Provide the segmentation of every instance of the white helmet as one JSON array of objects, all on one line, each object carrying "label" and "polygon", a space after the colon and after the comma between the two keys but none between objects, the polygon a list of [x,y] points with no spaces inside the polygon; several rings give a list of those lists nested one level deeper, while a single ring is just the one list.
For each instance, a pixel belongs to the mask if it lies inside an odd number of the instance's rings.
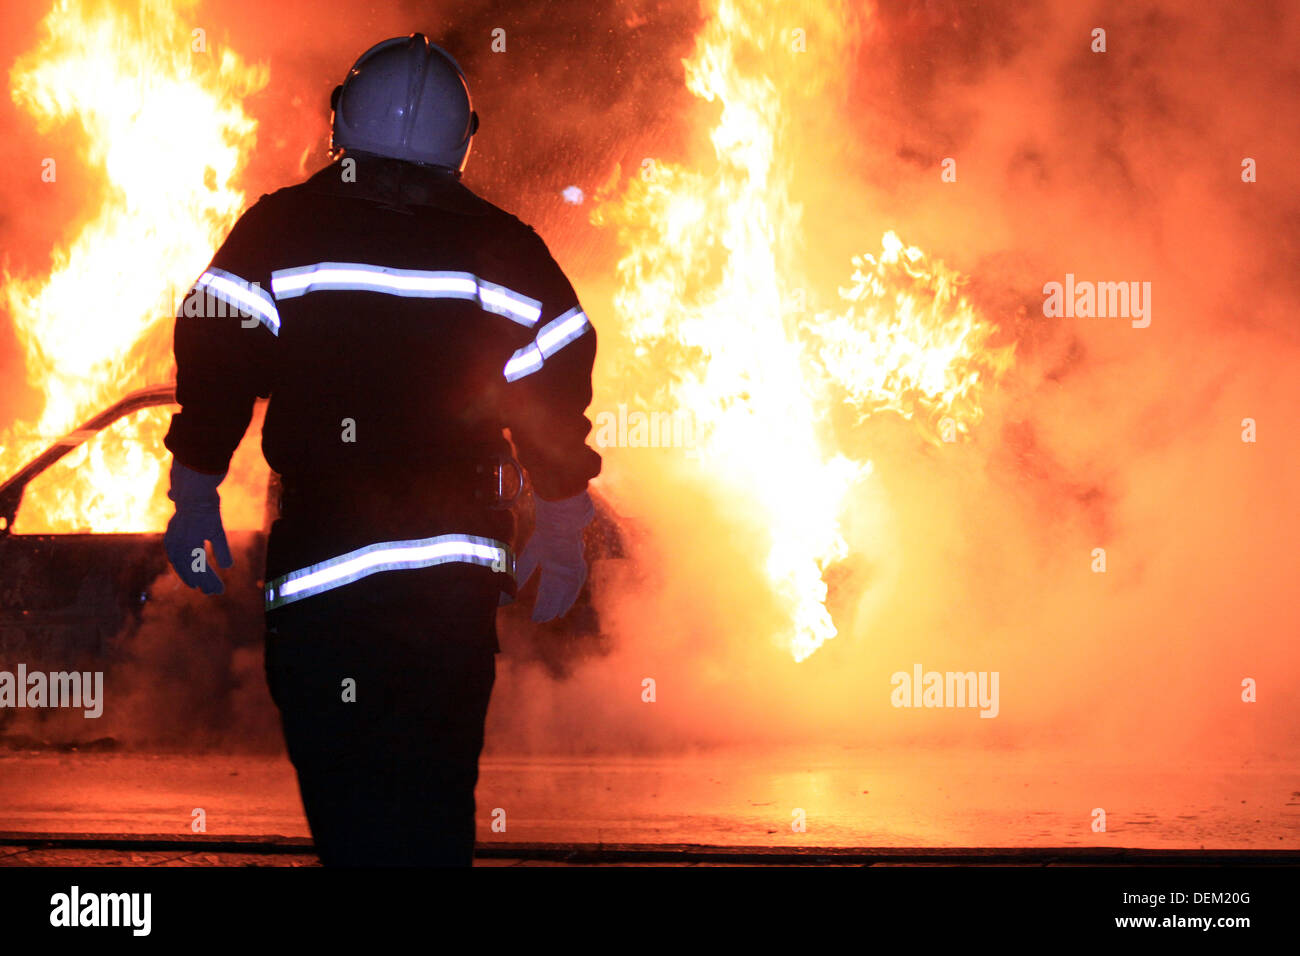
[{"label": "white helmet", "polygon": [[331,150],[353,150],[422,164],[449,168],[459,173],[465,168],[471,139],[478,127],[478,115],[473,111],[463,71],[451,56],[420,33],[383,41],[362,54],[331,98],[333,112]]}]

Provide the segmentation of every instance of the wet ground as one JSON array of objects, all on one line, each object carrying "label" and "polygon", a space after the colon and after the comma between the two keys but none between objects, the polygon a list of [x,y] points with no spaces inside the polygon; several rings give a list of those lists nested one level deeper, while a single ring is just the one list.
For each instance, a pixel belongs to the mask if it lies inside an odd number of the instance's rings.
[{"label": "wet ground", "polygon": [[[1158,771],[1136,766],[1075,766],[1049,760],[1046,755],[828,750],[824,752],[710,753],[687,756],[626,758],[484,757],[479,790],[479,839],[492,865],[543,861],[531,850],[512,857],[511,846],[654,846],[762,847],[789,854],[819,848],[1064,848],[1085,854],[1103,849],[1300,851],[1300,772],[1283,765],[1185,767]],[[0,863],[57,863],[68,853],[81,860],[147,865],[314,865],[291,765],[281,756],[29,752],[0,752],[0,829],[11,841],[0,849]],[[75,848],[16,842],[25,834],[94,835],[225,841],[217,851],[181,844],[143,851],[120,846]],[[246,852],[237,842],[269,840],[292,852]],[[204,834],[192,830],[195,809],[203,810]],[[1093,831],[1098,809],[1105,811],[1105,831]],[[676,862],[723,863],[698,856]]]},{"label": "wet ground", "polygon": [[[494,843],[478,849],[474,866],[488,867],[541,866],[731,867],[780,866],[850,867],[946,867],[989,866],[1017,868],[1058,868],[1140,866],[1147,868],[1201,866],[1217,867],[1262,866],[1292,868],[1300,864],[1300,851],[1239,850],[1231,851],[1151,851],[1124,849],[1101,852],[1088,848],[1023,849],[1017,848],[966,848],[941,854],[925,848],[892,852],[880,848],[868,849],[802,848],[796,852],[774,847],[712,847],[708,846],[511,844]],[[42,866],[51,867],[320,867],[318,856],[308,848],[278,843],[252,847],[221,841],[178,841],[168,849],[158,849],[152,839],[115,838],[102,841],[103,845],[86,845],[82,839],[0,837],[0,867]]]}]

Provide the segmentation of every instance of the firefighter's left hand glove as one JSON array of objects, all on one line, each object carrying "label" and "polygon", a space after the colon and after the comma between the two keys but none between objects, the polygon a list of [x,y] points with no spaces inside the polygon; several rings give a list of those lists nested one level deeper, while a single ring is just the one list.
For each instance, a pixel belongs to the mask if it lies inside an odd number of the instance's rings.
[{"label": "firefighter's left hand glove", "polygon": [[220,515],[220,499],[216,489],[226,474],[210,475],[194,471],[173,460],[169,496],[176,504],[175,513],[169,522],[164,537],[164,546],[170,562],[186,585],[200,589],[206,594],[220,594],[224,592],[223,583],[207,562],[205,542],[211,542],[214,557],[221,568],[230,568],[233,563]]},{"label": "firefighter's left hand glove", "polygon": [[588,493],[584,491],[578,495],[559,501],[547,501],[534,495],[536,522],[533,533],[516,564],[516,582],[521,589],[540,566],[541,576],[532,618],[536,622],[550,621],[567,613],[575,602],[586,579],[588,569],[583,552],[583,530],[594,515],[594,506]]}]

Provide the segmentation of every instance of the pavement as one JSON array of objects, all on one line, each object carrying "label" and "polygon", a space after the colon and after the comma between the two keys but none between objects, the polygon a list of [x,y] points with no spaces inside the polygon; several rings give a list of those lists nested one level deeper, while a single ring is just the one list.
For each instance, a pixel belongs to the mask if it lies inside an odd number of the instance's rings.
[{"label": "pavement", "polygon": [[[817,751],[719,752],[657,756],[484,756],[477,790],[481,865],[948,865],[967,862],[1038,866],[1089,865],[1106,862],[1294,862],[1300,851],[1300,770],[1285,762],[1227,766],[1078,765],[1036,754],[834,750]],[[0,750],[0,865],[317,866],[291,765],[281,754],[89,752]],[[1098,807],[1105,810],[1105,829],[1096,829]]]},{"label": "pavement", "polygon": [[[878,847],[870,848],[611,844],[496,844],[479,845],[475,866],[874,866],[1009,866],[1016,867],[1300,865],[1300,850],[1156,850],[1137,848],[974,848]],[[129,837],[90,835],[0,833],[0,866],[149,867],[315,867],[321,865],[308,840],[296,838],[236,837],[178,839],[168,835],[137,835]]]}]

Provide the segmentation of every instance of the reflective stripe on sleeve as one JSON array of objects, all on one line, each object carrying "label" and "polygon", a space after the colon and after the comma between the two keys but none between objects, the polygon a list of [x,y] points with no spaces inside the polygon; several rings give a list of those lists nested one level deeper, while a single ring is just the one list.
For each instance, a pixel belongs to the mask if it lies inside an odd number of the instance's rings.
[{"label": "reflective stripe on sleeve", "polygon": [[205,271],[196,281],[195,286],[204,288],[215,297],[235,307],[245,316],[255,317],[274,334],[279,335],[280,321],[278,310],[272,297],[256,283],[250,282],[225,270],[213,267]]},{"label": "reflective stripe on sleeve", "polygon": [[541,302],[467,272],[409,270],[359,263],[327,262],[275,271],[272,275],[272,289],[278,301],[320,291],[369,291],[406,297],[463,299],[477,302],[484,311],[501,315],[529,328],[535,325],[541,315]]},{"label": "reflective stripe on sleeve", "polygon": [[351,583],[378,572],[429,567],[446,563],[461,562],[485,566],[502,573],[514,574],[514,555],[509,545],[495,539],[463,534],[445,534],[422,539],[379,542],[289,573],[267,583],[265,595],[265,609],[270,610]]},{"label": "reflective stripe on sleeve", "polygon": [[580,306],[575,306],[541,328],[533,342],[515,352],[504,366],[503,373],[507,381],[512,382],[543,368],[544,360],[552,356],[566,345],[580,337],[592,326]]}]

